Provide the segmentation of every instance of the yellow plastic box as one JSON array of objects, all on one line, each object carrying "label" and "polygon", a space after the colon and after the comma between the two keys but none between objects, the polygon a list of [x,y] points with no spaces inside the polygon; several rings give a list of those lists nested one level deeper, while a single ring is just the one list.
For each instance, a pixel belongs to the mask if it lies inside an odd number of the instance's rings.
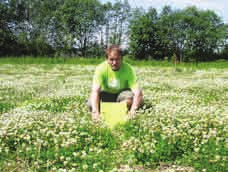
[{"label": "yellow plastic box", "polygon": [[112,128],[118,124],[124,123],[126,121],[127,117],[127,106],[126,102],[101,102],[101,115],[107,125],[111,128]]}]

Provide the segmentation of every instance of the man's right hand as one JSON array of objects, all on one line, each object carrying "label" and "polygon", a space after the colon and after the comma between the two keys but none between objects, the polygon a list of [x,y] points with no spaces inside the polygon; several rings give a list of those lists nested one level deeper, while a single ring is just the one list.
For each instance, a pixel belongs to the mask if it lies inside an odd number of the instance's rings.
[{"label": "man's right hand", "polygon": [[97,122],[101,121],[100,113],[98,112],[92,112],[92,117],[93,121]]},{"label": "man's right hand", "polygon": [[97,122],[101,120],[101,119],[99,111],[99,106],[100,100],[99,96],[100,90],[100,86],[98,84],[94,83],[92,86],[92,91],[90,99],[91,98],[92,113],[92,117],[93,121],[96,121]]}]

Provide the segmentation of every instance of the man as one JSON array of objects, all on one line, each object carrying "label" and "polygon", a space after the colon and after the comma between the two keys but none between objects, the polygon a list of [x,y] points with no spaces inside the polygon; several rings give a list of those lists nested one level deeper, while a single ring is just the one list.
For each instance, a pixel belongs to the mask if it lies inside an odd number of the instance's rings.
[{"label": "man", "polygon": [[131,66],[123,61],[122,52],[118,45],[113,45],[107,49],[106,54],[107,59],[96,68],[95,73],[93,79],[92,89],[90,98],[88,102],[89,107],[92,112],[92,116],[93,120],[100,120],[100,101],[107,102],[119,102],[126,101],[129,112],[129,116],[132,117],[135,115],[136,111],[139,107],[143,100],[143,95],[141,90],[138,86],[136,82],[136,76],[134,71]]}]

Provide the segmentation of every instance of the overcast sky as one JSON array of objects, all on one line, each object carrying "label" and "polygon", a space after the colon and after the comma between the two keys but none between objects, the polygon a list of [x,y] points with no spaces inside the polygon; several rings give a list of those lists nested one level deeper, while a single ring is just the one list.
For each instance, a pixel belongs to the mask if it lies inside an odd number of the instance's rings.
[{"label": "overcast sky", "polygon": [[[170,5],[172,8],[177,9],[182,9],[188,6],[193,6],[193,5],[199,8],[204,10],[209,9],[215,11],[222,19],[225,23],[228,23],[228,0],[128,0],[128,1],[132,7],[142,7],[146,9],[150,6],[157,9],[158,13],[165,5]],[[111,2],[115,2],[115,0],[99,0],[102,2],[106,2],[110,1]]]}]

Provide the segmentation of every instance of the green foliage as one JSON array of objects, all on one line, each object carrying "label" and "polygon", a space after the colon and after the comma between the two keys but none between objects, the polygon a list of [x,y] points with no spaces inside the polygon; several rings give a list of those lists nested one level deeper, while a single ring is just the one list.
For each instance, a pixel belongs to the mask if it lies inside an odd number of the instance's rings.
[{"label": "green foliage", "polygon": [[[0,89],[0,108],[5,107],[0,117],[0,171],[50,171],[119,171],[124,164],[132,170],[139,165],[153,169],[157,168],[162,163],[190,166],[194,167],[196,171],[228,171],[227,149],[228,145],[227,94],[226,77],[227,69],[208,68],[217,63],[204,63],[203,69],[193,68],[187,64],[182,64],[174,70],[173,66],[169,67],[164,67],[168,62],[161,62],[162,67],[158,67],[158,63],[151,61],[147,62],[156,65],[140,67],[140,65],[146,65],[146,60],[136,67],[136,71],[145,96],[145,105],[139,109],[135,118],[129,120],[125,123],[117,126],[111,130],[103,122],[97,123],[93,122],[85,104],[90,88],[92,76],[95,66],[70,64],[65,65],[64,61],[56,61],[61,64],[45,64],[43,60],[41,65],[4,64],[0,65],[1,72],[0,77],[1,84],[5,86]],[[129,63],[140,63],[128,56]],[[224,65],[225,61],[219,61],[217,65]],[[6,113],[10,108],[15,110]],[[55,94],[49,94],[52,90]]]},{"label": "green foliage", "polygon": [[206,104],[212,103],[216,103],[221,97],[219,96],[222,94],[223,90],[221,90],[221,93],[217,90],[202,88],[192,88],[188,90],[190,94],[194,95],[198,97],[197,103]]},{"label": "green foliage", "polygon": [[3,113],[7,112],[12,109],[20,105],[25,101],[27,100],[31,100],[35,94],[36,93],[32,90],[28,91],[20,91],[14,88],[2,87],[0,90],[0,114]]},{"label": "green foliage", "polygon": [[126,44],[127,40],[125,40],[126,35],[129,35],[128,30],[128,25],[129,19],[131,16],[131,7],[128,1],[116,1],[115,3],[111,4],[110,3],[104,4],[105,10],[105,23],[106,31],[105,36],[107,37],[106,40],[105,45],[117,44],[119,45]]},{"label": "green foliage", "polygon": [[[8,7],[3,3],[1,1],[0,6],[0,12],[1,10],[0,17],[1,18],[0,23],[1,27],[0,32],[0,56],[5,55],[8,50],[9,52],[14,50],[16,43],[16,36],[14,32],[13,33],[13,28],[10,27],[9,24],[14,22],[16,23],[20,21],[22,19],[18,18],[21,16],[15,16],[17,15],[13,12],[15,9],[14,7],[10,8],[11,6]],[[12,5],[11,3],[9,4]],[[11,2],[13,1],[9,1]]]},{"label": "green foliage", "polygon": [[12,103],[0,102],[0,113],[4,113],[10,110],[11,108],[12,110],[15,106],[16,105]]},{"label": "green foliage", "polygon": [[72,0],[64,1],[64,5],[60,8],[59,15],[61,22],[65,27],[63,31],[64,31],[65,35],[65,40],[64,47],[69,46],[70,49],[74,44],[74,42],[79,42],[78,46],[81,51],[83,56],[86,56],[86,52],[90,41],[90,38],[92,38],[96,29],[101,23],[103,20],[103,14],[102,7],[99,1],[95,0],[77,1]]},{"label": "green foliage", "polygon": [[222,52],[222,59],[228,59],[228,44],[226,44]]},{"label": "green foliage", "polygon": [[[54,57],[56,58],[44,57],[39,57],[39,56],[35,58],[30,56],[27,56],[23,57],[10,57],[0,58],[0,64],[51,64],[71,64],[92,65],[96,65],[100,63],[105,60],[105,57],[100,57],[92,58],[94,57],[86,58],[76,57],[72,58]],[[204,69],[216,68],[220,69],[224,69],[228,67],[228,61],[224,60],[218,60],[214,62],[202,62],[197,65],[196,64],[191,62],[178,64],[176,68],[177,71],[180,70],[180,72],[185,70]],[[128,56],[124,56],[124,60],[130,64],[137,66],[150,66],[169,67],[173,67],[174,65],[170,62],[165,61],[149,60],[135,60],[135,57],[131,55],[126,55]]]},{"label": "green foliage", "polygon": [[[5,132],[10,133],[16,133],[16,135],[10,135],[6,137],[1,137],[1,141],[0,143],[4,143],[9,150],[10,151],[3,150],[0,160],[1,162],[6,160],[8,158],[8,154],[15,152],[17,156],[17,159],[26,159],[31,166],[31,170],[45,171],[48,169],[50,170],[54,168],[60,169],[61,168],[65,168],[69,169],[73,168],[77,168],[77,171],[85,171],[84,167],[87,167],[89,171],[93,171],[93,169],[100,170],[98,169],[111,170],[117,157],[113,153],[113,149],[116,149],[118,145],[113,135],[109,129],[103,128],[97,128],[94,130],[94,125],[87,125],[90,123],[86,123],[79,125],[77,123],[65,124],[64,125],[58,124],[57,127],[55,123],[47,121],[46,125],[43,123],[36,122],[32,125],[25,128],[21,128],[20,130],[12,129]],[[49,161],[53,163],[45,163]],[[29,143],[33,143],[32,145]]]},{"label": "green foliage", "polygon": [[100,56],[104,55],[105,49],[109,44],[129,45],[126,51],[134,55],[136,59],[151,60],[163,60],[171,57],[176,53],[178,61],[183,62],[194,61],[197,65],[199,61],[213,61],[219,59],[227,59],[226,46],[224,43],[227,37],[227,26],[215,12],[210,10],[202,10],[195,7],[188,7],[184,9],[173,9],[169,6],[164,6],[160,14],[158,14],[156,9],[149,7],[147,12],[141,8],[132,8],[127,1],[108,2],[104,4],[97,0],[54,0],[44,1],[10,0],[0,2],[0,8],[1,12],[0,17],[1,30],[0,31],[0,56],[25,56],[30,55],[34,56],[69,57],[79,56],[81,57]]},{"label": "green foliage", "polygon": [[223,24],[221,19],[215,12],[208,10],[200,10],[195,7],[188,7],[182,10],[177,10],[173,11],[170,6],[165,6],[159,17],[156,13],[156,10],[151,9],[145,14],[141,14],[141,16],[134,19],[131,23],[130,29],[131,33],[130,45],[132,53],[138,58],[144,59],[149,57],[155,59],[162,59],[166,56],[171,56],[175,53],[178,57],[177,60],[181,62],[184,61],[188,61],[191,59],[197,62],[200,61],[208,61],[215,60],[219,58],[215,51],[221,44],[227,35],[227,26]]},{"label": "green foliage", "polygon": [[130,46],[131,51],[137,59],[145,59],[149,57],[153,59],[161,59],[161,55],[162,57],[166,56],[163,54],[159,55],[157,52],[162,50],[162,42],[158,34],[157,33],[159,29],[157,24],[158,16],[156,9],[151,8],[148,12],[147,14],[141,16],[136,18],[131,21],[130,32],[131,30],[130,41]]},{"label": "green foliage", "polygon": [[48,57],[39,57],[39,56],[35,58],[30,56],[27,56],[23,57],[14,57],[0,58],[0,64],[75,64],[88,65],[86,64],[95,65],[101,63],[104,59],[104,57],[90,58],[84,58],[78,57],[70,58],[56,57],[52,58]]},{"label": "green foliage", "polygon": [[34,110],[44,110],[50,112],[65,112],[74,110],[74,108],[79,108],[75,106],[75,102],[81,102],[81,98],[79,97],[64,97],[62,98],[53,98],[46,100],[40,100],[36,103],[29,104],[30,108]]}]

